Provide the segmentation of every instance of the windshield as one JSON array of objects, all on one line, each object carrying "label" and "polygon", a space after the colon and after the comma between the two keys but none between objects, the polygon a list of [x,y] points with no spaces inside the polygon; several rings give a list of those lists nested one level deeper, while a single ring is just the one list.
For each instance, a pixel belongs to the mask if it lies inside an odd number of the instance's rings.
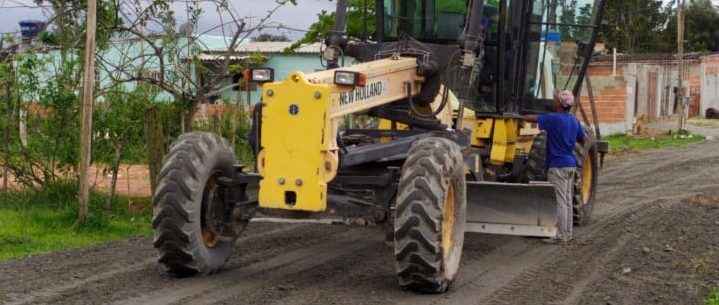
[{"label": "windshield", "polygon": [[467,12],[468,0],[384,0],[384,15],[385,25],[384,32],[386,40],[396,40],[406,34],[420,41],[433,42],[456,42],[460,37],[464,29]]},{"label": "windshield", "polygon": [[529,77],[526,84],[527,93],[534,98],[545,99],[552,99],[556,90],[568,90],[573,91],[577,85],[582,67],[585,61],[586,51],[585,47],[590,45],[594,29],[595,1],[583,0],[564,1],[548,0],[534,0],[530,31],[528,70]]}]

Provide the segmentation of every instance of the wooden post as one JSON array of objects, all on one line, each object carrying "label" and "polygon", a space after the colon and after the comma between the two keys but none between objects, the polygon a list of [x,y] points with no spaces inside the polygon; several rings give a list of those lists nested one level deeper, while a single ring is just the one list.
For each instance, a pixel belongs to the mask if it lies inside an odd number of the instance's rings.
[{"label": "wooden post", "polygon": [[96,14],[97,6],[96,0],[87,0],[87,20],[84,71],[83,90],[82,121],[81,133],[80,170],[80,183],[78,222],[80,224],[85,223],[88,217],[89,191],[88,171],[91,164],[92,126],[94,95],[95,67],[96,29],[97,18]]},{"label": "wooden post", "polygon": [[685,102],[684,81],[684,72],[685,68],[684,53],[684,43],[685,27],[684,8],[685,0],[678,0],[677,17],[677,23],[678,33],[677,37],[678,53],[678,59],[679,63],[678,68],[678,94],[680,116],[679,117],[679,131],[686,130],[686,115],[687,111]]}]

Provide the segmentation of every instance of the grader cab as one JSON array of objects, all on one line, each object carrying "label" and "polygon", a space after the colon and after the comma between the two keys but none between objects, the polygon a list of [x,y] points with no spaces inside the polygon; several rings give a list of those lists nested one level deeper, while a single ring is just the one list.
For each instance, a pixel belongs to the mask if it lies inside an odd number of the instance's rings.
[{"label": "grader cab", "polygon": [[[465,234],[480,233],[549,237],[557,236],[557,202],[553,186],[546,181],[546,138],[535,126],[522,120],[523,114],[539,114],[550,111],[555,92],[569,89],[579,98],[594,48],[604,0],[563,2],[543,0],[524,1],[442,0],[378,0],[375,4],[375,30],[370,41],[350,41],[346,35],[346,0],[337,1],[336,25],[327,38],[323,57],[329,69],[309,74],[296,72],[277,82],[271,69],[248,70],[247,77],[262,85],[262,102],[255,109],[250,137],[257,158],[256,173],[236,164],[235,156],[226,141],[213,134],[193,133],[181,136],[171,148],[161,172],[158,189],[154,197],[155,213],[153,224],[161,263],[177,275],[209,274],[219,270],[234,250],[234,242],[255,215],[302,219],[364,219],[363,223],[384,224],[393,243],[399,285],[418,292],[438,293],[446,291],[458,273]],[[575,223],[582,226],[590,220],[599,169],[600,155],[607,150],[600,137],[592,102],[582,101],[576,109],[583,119],[587,142],[575,150],[582,170],[575,183]],[[349,66],[340,66],[342,56],[350,56],[361,63]],[[347,124],[355,118],[362,118],[370,124]]]}]

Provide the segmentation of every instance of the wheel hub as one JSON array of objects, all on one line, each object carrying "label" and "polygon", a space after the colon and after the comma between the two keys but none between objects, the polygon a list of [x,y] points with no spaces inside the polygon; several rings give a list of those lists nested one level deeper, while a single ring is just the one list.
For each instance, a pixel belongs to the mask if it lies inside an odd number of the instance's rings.
[{"label": "wheel hub", "polygon": [[201,219],[202,238],[205,245],[209,248],[213,248],[217,246],[224,228],[223,218],[224,208],[224,203],[221,196],[218,193],[218,187],[216,179],[219,173],[215,173],[207,182],[203,196]]}]

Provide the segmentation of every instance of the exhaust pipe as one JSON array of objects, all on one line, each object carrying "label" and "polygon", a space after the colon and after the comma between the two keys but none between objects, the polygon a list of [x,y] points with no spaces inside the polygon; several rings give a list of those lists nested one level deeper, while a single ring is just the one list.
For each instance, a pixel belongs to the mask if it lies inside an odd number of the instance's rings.
[{"label": "exhaust pipe", "polygon": [[325,42],[328,47],[325,50],[323,56],[327,62],[327,69],[334,69],[339,68],[339,59],[342,48],[344,46],[345,42],[344,36],[347,22],[347,0],[337,0],[337,3],[335,15],[335,22],[334,29],[329,34]]},{"label": "exhaust pipe", "polygon": [[475,64],[475,61],[478,57],[475,52],[483,42],[484,39],[482,33],[482,21],[484,4],[484,0],[473,0],[464,32],[463,53],[464,53],[463,66],[468,69],[472,68]]}]

